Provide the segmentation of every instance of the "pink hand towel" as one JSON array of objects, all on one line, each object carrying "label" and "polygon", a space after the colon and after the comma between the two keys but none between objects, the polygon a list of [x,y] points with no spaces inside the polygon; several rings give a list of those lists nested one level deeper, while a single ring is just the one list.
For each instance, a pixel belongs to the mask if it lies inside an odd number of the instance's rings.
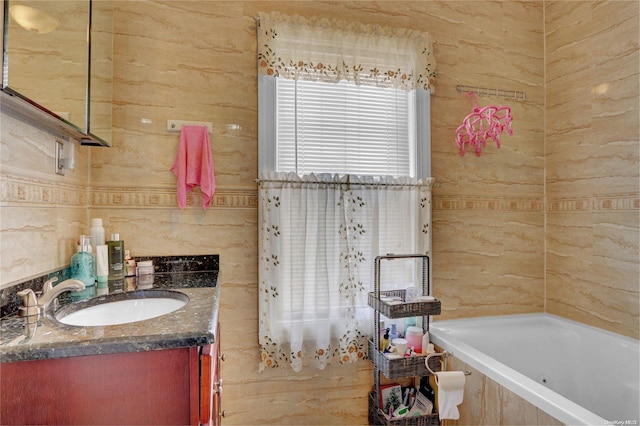
[{"label": "pink hand towel", "polygon": [[177,155],[174,163],[171,169],[177,178],[177,198],[179,207],[182,209],[186,206],[186,195],[194,186],[199,185],[203,196],[203,210],[209,207],[215,191],[215,178],[210,144],[209,139],[208,130],[206,126],[188,126],[186,125],[182,127]]}]

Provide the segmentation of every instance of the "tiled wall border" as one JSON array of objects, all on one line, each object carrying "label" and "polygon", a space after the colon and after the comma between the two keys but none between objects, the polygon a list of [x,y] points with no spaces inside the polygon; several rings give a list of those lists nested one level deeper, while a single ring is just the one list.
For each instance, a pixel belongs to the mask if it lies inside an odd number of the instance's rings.
[{"label": "tiled wall border", "polygon": [[620,211],[640,211],[640,194],[635,194],[619,194],[597,195],[589,197],[577,197],[567,198],[555,197],[547,199],[546,206],[543,199],[518,197],[482,198],[459,196],[433,196],[433,210],[482,211],[545,211],[551,213],[561,212]]},{"label": "tiled wall border", "polygon": [[[175,188],[145,188],[141,189],[135,188],[99,188],[90,190],[90,207],[146,208],[177,208],[176,193]],[[257,208],[257,190],[241,189],[216,188],[210,208],[229,208],[252,209]],[[202,195],[197,189],[187,194],[186,208],[202,208]]]},{"label": "tiled wall border", "polygon": [[87,206],[88,194],[86,187],[34,179],[11,176],[12,175],[0,175],[0,187],[1,191],[0,200],[3,204],[12,203],[28,204],[48,206],[58,205],[77,206]]},{"label": "tiled wall border", "polygon": [[491,211],[542,211],[544,206],[543,200],[538,198],[512,197],[488,198],[484,198],[460,196],[440,196],[434,194],[432,202],[433,210],[480,211],[478,210]]},{"label": "tiled wall border", "polygon": [[[0,201],[3,205],[13,204],[48,205],[64,205],[94,207],[141,208],[173,208],[177,207],[175,188],[90,188],[8,175],[0,175],[1,196]],[[215,193],[211,208],[228,208],[253,209],[257,208],[257,190],[245,189],[234,189],[218,188]],[[187,195],[187,208],[202,208],[202,198],[199,190],[194,190]]]},{"label": "tiled wall border", "polygon": [[636,211],[640,210],[640,194],[598,195],[591,197],[561,198],[550,197],[547,202],[547,212],[554,212],[577,211]]},{"label": "tiled wall border", "polygon": [[[110,207],[127,208],[172,208],[177,207],[175,188],[112,188],[106,187],[92,188],[8,175],[1,175],[0,179],[1,199],[2,204],[64,205],[106,208]],[[640,194],[636,193],[622,194],[596,195],[589,197],[575,197],[571,198],[549,197],[546,204],[542,198],[530,197],[506,197],[486,198],[459,196],[441,196],[434,193],[433,202],[433,209],[443,211],[449,210],[464,211],[513,211],[546,212],[631,211],[640,211]],[[258,207],[257,190],[251,189],[217,188],[211,208],[254,209]],[[197,189],[187,194],[187,208],[202,208],[202,197]]]}]

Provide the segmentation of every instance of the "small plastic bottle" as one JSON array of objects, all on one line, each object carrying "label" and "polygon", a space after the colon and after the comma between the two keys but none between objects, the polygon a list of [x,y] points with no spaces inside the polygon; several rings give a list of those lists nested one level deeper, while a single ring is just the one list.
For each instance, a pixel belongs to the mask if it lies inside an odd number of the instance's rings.
[{"label": "small plastic bottle", "polygon": [[386,328],[385,330],[384,328],[384,334],[381,340],[380,341],[380,351],[385,351],[388,347],[390,342],[389,329],[390,328]]},{"label": "small plastic bottle", "polygon": [[91,222],[91,226],[90,231],[92,251],[94,255],[97,254],[97,246],[105,244],[105,231],[103,227],[102,218],[94,218]]},{"label": "small plastic bottle", "polygon": [[399,337],[396,326],[396,323],[390,323],[390,327],[389,336],[390,340],[392,340]]},{"label": "small plastic bottle", "polygon": [[90,252],[91,248],[90,237],[82,235],[80,239],[79,251],[71,257],[70,273],[70,277],[78,280],[84,283],[87,288],[95,285],[96,276],[95,273],[95,258]]},{"label": "small plastic bottle", "polygon": [[125,276],[128,276],[126,277],[135,276],[136,274],[136,260],[131,257],[130,252],[129,250],[125,250],[125,258],[124,256],[125,264],[125,269],[126,267]]},{"label": "small plastic bottle", "polygon": [[422,354],[428,354],[429,342],[430,344],[429,335],[429,331],[425,332],[422,338]]}]

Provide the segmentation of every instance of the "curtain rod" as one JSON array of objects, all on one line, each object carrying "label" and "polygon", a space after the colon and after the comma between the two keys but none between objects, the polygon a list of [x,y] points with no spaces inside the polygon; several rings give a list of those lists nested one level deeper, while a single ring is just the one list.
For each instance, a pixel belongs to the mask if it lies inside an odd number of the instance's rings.
[{"label": "curtain rod", "polygon": [[347,185],[370,186],[372,187],[377,186],[402,187],[428,187],[432,186],[432,182],[414,183],[392,183],[370,182],[354,182],[346,181],[348,182],[322,181],[317,180],[303,181],[294,181],[279,179],[255,179],[255,182],[259,184],[266,183],[278,183],[301,184],[314,184],[337,185]]}]

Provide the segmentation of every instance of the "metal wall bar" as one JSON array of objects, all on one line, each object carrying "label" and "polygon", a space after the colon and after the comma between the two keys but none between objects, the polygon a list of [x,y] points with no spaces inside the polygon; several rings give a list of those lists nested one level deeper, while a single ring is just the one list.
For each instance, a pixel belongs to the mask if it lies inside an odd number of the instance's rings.
[{"label": "metal wall bar", "polygon": [[455,89],[459,92],[466,93],[473,92],[480,96],[493,96],[511,99],[520,100],[526,100],[527,96],[526,92],[522,91],[511,90],[507,90],[494,88],[489,88],[477,86],[457,85]]}]

